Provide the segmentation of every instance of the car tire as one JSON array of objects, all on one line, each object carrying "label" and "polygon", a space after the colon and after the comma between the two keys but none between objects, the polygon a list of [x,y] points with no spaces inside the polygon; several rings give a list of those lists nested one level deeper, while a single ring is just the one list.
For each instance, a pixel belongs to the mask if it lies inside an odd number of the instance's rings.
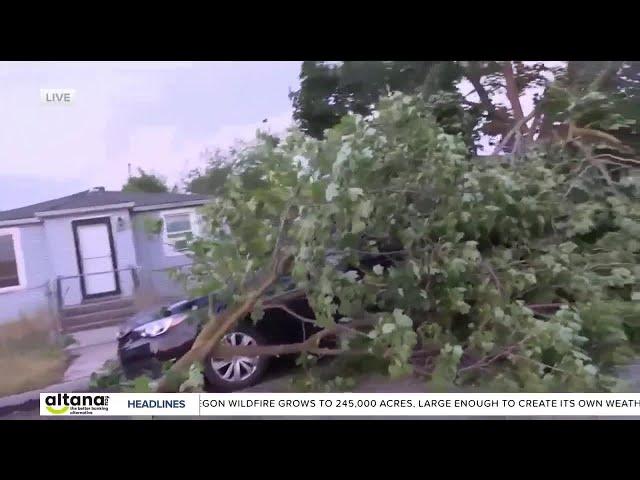
[{"label": "car tire", "polygon": [[[214,391],[225,392],[231,392],[243,389],[259,383],[263,377],[268,367],[269,357],[264,356],[249,358],[236,358],[230,361],[224,360],[216,360],[209,356],[204,363],[204,374],[208,384]],[[228,342],[232,345],[266,345],[265,341],[262,335],[252,326],[244,325],[237,327],[223,337],[223,341]]]}]

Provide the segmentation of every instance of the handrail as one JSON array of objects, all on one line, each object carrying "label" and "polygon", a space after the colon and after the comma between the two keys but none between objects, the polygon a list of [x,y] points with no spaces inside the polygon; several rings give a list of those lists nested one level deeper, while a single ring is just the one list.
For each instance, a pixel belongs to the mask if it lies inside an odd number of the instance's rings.
[{"label": "handrail", "polygon": [[56,279],[56,309],[59,317],[61,316],[64,300],[62,293],[61,278],[58,276]]},{"label": "handrail", "polygon": [[57,276],[55,280],[56,286],[55,293],[58,316],[61,317],[63,309],[65,305],[65,295],[62,287],[63,281],[73,279],[81,279],[92,275],[111,274],[116,274],[120,272],[130,271],[133,283],[134,292],[138,290],[140,286],[140,281],[138,274],[140,267],[138,266],[132,266],[130,267],[122,268],[100,272],[85,273],[77,275]]},{"label": "handrail", "polygon": [[63,276],[57,277],[61,280],[79,278],[92,275],[115,273],[123,271],[132,271],[137,270],[140,268],[138,267],[126,267],[128,268],[123,268],[99,272],[84,273],[80,275]]}]

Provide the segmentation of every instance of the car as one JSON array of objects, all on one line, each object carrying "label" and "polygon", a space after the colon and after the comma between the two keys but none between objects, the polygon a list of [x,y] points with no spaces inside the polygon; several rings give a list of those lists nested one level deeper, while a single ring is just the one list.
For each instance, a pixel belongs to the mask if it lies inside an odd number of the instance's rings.
[{"label": "car", "polygon": [[[210,311],[210,298],[214,299],[213,310],[219,312],[226,308],[225,304],[217,302],[214,295],[208,295],[181,300],[161,307],[145,310],[127,319],[121,326],[118,333],[118,358],[126,376],[130,378],[143,374],[156,378],[161,376],[164,362],[182,357],[191,347]],[[222,339],[231,345],[271,345],[301,342],[317,331],[318,327],[300,318],[313,318],[313,313],[305,297],[295,296],[283,303],[287,309],[295,313],[298,317],[279,308],[267,309],[260,320],[255,323],[249,318],[242,321]],[[268,370],[272,359],[268,356],[253,357],[236,357],[230,360],[218,360],[208,357],[203,364],[205,379],[209,387],[215,391],[230,392],[246,388],[260,382]],[[287,284],[283,290],[293,290],[293,284]]]},{"label": "car", "polygon": [[[120,328],[118,336],[118,355],[125,374],[129,378],[145,373],[157,378],[161,375],[164,362],[179,358],[189,350],[207,318],[210,308],[219,313],[227,307],[223,303],[215,300],[216,294],[182,300],[162,307],[141,312],[128,319]],[[292,294],[297,287],[291,278],[284,276],[278,286],[267,291],[265,297],[272,297],[279,290],[282,300],[277,301],[287,309],[271,308],[265,311],[263,317],[255,323],[249,318],[243,320],[222,339],[232,345],[277,345],[301,342],[321,329],[308,320],[316,317],[305,296]],[[240,390],[256,384],[264,377],[273,359],[269,356],[237,357],[230,360],[217,360],[210,357],[204,361],[204,375],[209,387],[216,391],[229,392]],[[370,269],[377,264],[390,266],[390,254],[369,254],[359,262]],[[342,262],[343,255],[329,253],[326,261],[341,271],[351,270],[348,264]],[[356,267],[359,276],[362,271]],[[215,304],[210,306],[211,298]]]}]

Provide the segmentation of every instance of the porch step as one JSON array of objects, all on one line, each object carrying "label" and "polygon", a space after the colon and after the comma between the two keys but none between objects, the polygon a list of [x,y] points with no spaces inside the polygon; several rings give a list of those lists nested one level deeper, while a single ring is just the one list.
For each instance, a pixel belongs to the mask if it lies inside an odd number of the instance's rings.
[{"label": "porch step", "polygon": [[89,303],[68,308],[63,311],[62,319],[62,328],[63,332],[68,333],[91,329],[99,328],[118,324],[122,322],[127,318],[135,314],[138,310],[130,299],[116,299],[97,303]]},{"label": "porch step", "polygon": [[108,311],[130,307],[134,305],[132,299],[113,298],[115,299],[96,301],[98,300],[87,301],[82,304],[63,308],[63,314],[65,318],[70,318],[96,312]]},{"label": "porch step", "polygon": [[121,318],[119,319],[110,319],[102,321],[99,321],[88,324],[70,325],[63,328],[63,333],[69,334],[78,332],[115,326],[119,324],[125,319]]}]

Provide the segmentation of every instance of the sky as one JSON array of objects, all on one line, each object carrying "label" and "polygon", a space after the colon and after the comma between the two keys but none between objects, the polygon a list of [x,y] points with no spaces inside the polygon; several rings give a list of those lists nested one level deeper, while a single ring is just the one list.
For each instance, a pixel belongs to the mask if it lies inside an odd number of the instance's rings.
[{"label": "sky", "polygon": [[[128,165],[163,175],[171,185],[181,180],[188,171],[204,164],[203,152],[208,149],[229,147],[237,140],[251,140],[258,128],[279,133],[291,124],[292,109],[288,94],[299,87],[300,62],[266,62],[0,62],[0,165],[0,211],[70,194],[96,186],[119,190],[127,179]],[[43,88],[76,90],[72,105],[46,105],[41,102],[40,92]]]},{"label": "sky", "polygon": [[[300,62],[0,62],[0,211],[55,198],[99,186],[118,191],[126,181],[130,163],[134,174],[140,168],[165,177],[170,186],[180,182],[189,171],[205,164],[204,151],[231,146],[237,140],[252,140],[258,128],[276,133],[285,130],[292,122],[292,106],[287,94],[299,87]],[[44,105],[39,94],[42,88],[76,90],[72,105]],[[458,88],[473,101],[479,101],[469,82],[463,81]],[[530,93],[521,98],[525,115],[533,108]],[[483,154],[493,149],[482,139]]]}]

